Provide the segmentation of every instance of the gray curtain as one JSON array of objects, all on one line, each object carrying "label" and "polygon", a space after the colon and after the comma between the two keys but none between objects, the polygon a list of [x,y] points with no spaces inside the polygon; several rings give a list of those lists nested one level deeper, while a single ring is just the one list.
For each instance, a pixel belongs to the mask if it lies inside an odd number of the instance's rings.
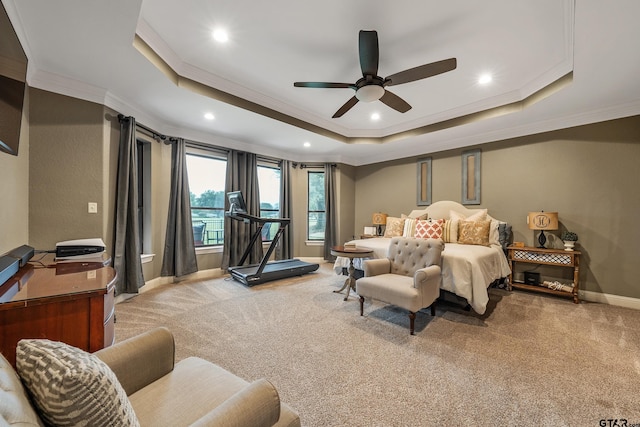
[{"label": "gray curtain", "polygon": [[325,225],[324,248],[324,259],[328,261],[332,261],[336,258],[331,255],[331,247],[336,245],[337,238],[336,219],[335,185],[335,165],[331,164],[325,164],[324,170],[325,180]]},{"label": "gray curtain", "polygon": [[[293,212],[292,196],[291,167],[290,161],[284,160],[280,163],[281,175],[280,206],[281,213],[280,214],[282,218],[292,218]],[[281,236],[276,249],[276,260],[290,259],[293,258],[293,224],[291,221]]]},{"label": "gray curtain", "polygon": [[[241,191],[245,200],[249,215],[260,216],[260,200],[257,173],[257,158],[255,154],[233,150],[228,153],[225,192]],[[229,267],[237,266],[242,256],[248,246],[252,235],[257,229],[257,223],[248,224],[242,221],[233,220],[225,216],[223,255],[221,267],[223,271],[227,271]],[[244,265],[256,264],[261,261],[263,254],[261,241],[259,237]],[[229,210],[228,199],[225,203],[226,210]]]},{"label": "gray curtain", "polygon": [[117,273],[115,288],[115,294],[128,293],[137,293],[139,288],[144,285],[144,281],[141,262],[141,247],[138,218],[138,189],[136,133],[136,123],[134,117],[120,117],[120,136],[116,194],[113,266]]},{"label": "gray curtain", "polygon": [[186,161],[186,151],[184,138],[172,138],[171,143],[172,147],[171,162],[171,185],[164,251],[161,276],[184,276],[198,271],[195,249],[190,206],[190,197]]}]

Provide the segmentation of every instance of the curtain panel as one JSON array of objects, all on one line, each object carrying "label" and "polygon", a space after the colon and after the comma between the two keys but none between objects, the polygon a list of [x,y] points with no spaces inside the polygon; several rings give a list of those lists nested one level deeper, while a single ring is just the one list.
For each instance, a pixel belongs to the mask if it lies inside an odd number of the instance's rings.
[{"label": "curtain panel", "polygon": [[325,183],[325,225],[324,248],[324,259],[328,261],[332,261],[336,259],[331,253],[331,247],[336,245],[337,236],[336,217],[335,186],[335,165],[327,163],[324,167]]},{"label": "curtain panel", "polygon": [[[282,160],[280,164],[281,174],[280,208],[282,218],[292,218],[293,213],[292,194],[291,162],[287,160]],[[276,249],[276,260],[293,259],[293,224],[291,221],[281,236]]]},{"label": "curtain panel", "polygon": [[161,276],[174,276],[178,277],[193,273],[198,271],[192,224],[189,187],[186,163],[186,147],[185,140],[181,138],[171,138],[171,185],[163,259]]},{"label": "curtain panel", "polygon": [[124,293],[138,293],[139,288],[144,285],[141,258],[141,247],[138,218],[138,183],[136,133],[136,122],[134,117],[120,117],[120,136],[116,191],[113,266],[117,273],[115,291],[117,295]]},{"label": "curtain panel", "polygon": [[[241,191],[247,205],[248,214],[260,217],[260,201],[257,171],[257,158],[255,154],[233,150],[228,153],[225,192]],[[224,239],[222,263],[221,267],[223,271],[228,271],[229,267],[237,266],[244,252],[249,245],[251,236],[257,231],[258,225],[254,223],[248,223],[231,219],[227,216],[224,223]],[[263,256],[263,249],[260,239],[253,247],[247,260],[248,264],[258,264]],[[228,199],[225,203],[225,210],[229,209]]]}]

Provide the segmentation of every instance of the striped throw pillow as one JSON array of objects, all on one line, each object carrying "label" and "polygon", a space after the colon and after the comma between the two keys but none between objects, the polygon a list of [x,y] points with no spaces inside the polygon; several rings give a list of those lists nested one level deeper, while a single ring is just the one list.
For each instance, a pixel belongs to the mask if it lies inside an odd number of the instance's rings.
[{"label": "striped throw pillow", "polygon": [[24,339],[19,341],[16,351],[16,366],[18,373],[39,411],[42,418],[50,425],[101,426],[139,426],[138,420],[126,394],[113,372],[104,362],[94,355],[64,343],[41,339]]}]

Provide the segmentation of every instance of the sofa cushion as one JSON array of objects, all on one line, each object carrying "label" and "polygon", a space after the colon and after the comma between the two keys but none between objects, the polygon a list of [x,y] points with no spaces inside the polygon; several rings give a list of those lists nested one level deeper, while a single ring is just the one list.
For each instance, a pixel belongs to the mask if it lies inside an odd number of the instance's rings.
[{"label": "sofa cushion", "polygon": [[41,339],[24,339],[18,342],[16,354],[16,365],[18,373],[44,420],[53,425],[80,425],[139,426],[136,415],[125,393],[111,369],[96,356],[64,343]]},{"label": "sofa cushion", "polygon": [[0,353],[0,425],[14,425],[27,427],[30,426],[43,426],[42,422],[31,405],[19,377],[8,361]]}]

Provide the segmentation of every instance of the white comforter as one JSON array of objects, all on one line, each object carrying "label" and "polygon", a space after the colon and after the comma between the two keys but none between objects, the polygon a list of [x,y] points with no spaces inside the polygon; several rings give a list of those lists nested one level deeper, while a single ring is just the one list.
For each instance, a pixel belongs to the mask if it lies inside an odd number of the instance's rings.
[{"label": "white comforter", "polygon": [[[478,314],[484,314],[489,299],[487,289],[493,281],[508,276],[510,272],[509,264],[501,247],[497,245],[488,246],[466,245],[454,243],[446,243],[442,256],[442,278],[441,289],[451,292],[465,299]],[[365,247],[373,250],[375,258],[386,258],[390,238],[373,238],[352,241],[358,247]],[[349,258],[337,257],[334,266],[336,273],[341,274],[342,268],[349,266]],[[362,270],[362,259],[354,259],[354,267]]]}]

